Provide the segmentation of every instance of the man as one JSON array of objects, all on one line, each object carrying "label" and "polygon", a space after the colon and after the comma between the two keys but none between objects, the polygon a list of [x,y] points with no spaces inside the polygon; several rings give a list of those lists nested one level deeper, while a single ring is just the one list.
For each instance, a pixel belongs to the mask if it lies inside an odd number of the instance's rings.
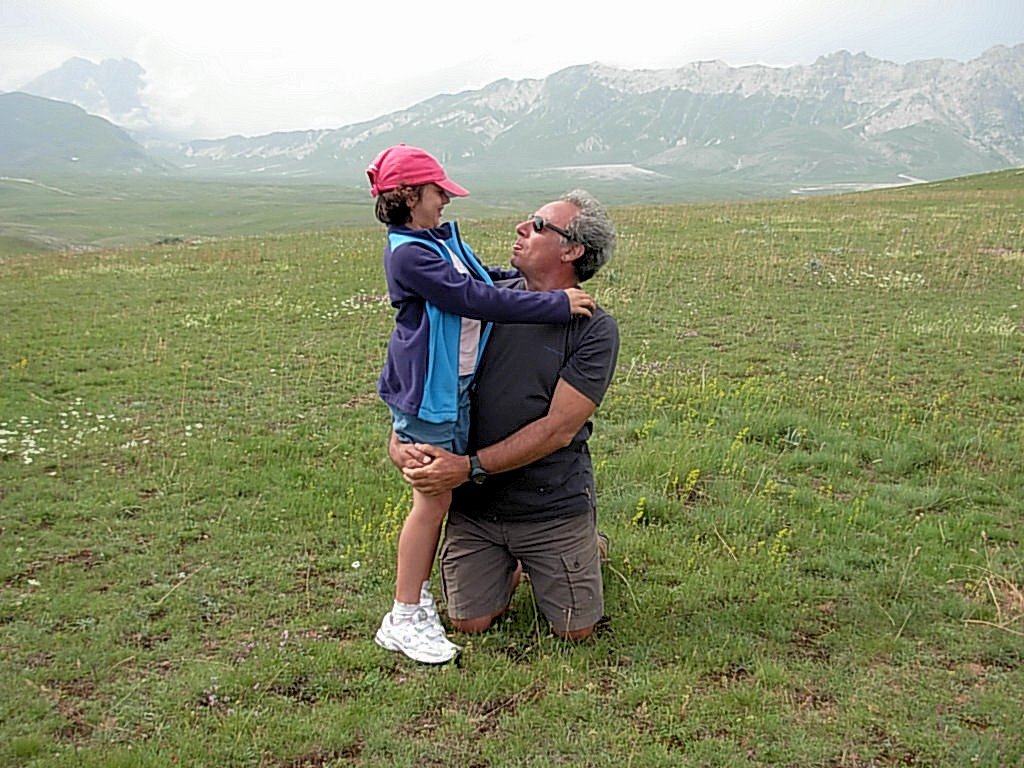
[{"label": "man", "polygon": [[[476,376],[469,456],[457,455],[431,445],[403,445],[392,436],[391,455],[413,487],[428,494],[455,488],[441,550],[442,584],[452,625],[461,632],[481,632],[506,610],[523,572],[529,575],[537,604],[557,635],[572,640],[590,636],[604,612],[592,464],[586,443],[592,431],[591,418],[609,386],[617,358],[619,339],[615,319],[597,307],[592,317],[574,317],[569,324],[535,325],[495,325]],[[498,283],[535,291],[570,288],[592,277],[612,257],[616,233],[604,207],[584,191],[576,191],[547,204],[518,226],[510,262],[523,276]]]}]

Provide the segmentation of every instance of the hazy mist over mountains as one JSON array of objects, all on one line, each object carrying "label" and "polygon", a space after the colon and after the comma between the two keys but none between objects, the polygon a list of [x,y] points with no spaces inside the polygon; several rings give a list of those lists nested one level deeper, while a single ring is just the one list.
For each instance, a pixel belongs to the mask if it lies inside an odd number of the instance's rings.
[{"label": "hazy mist over mountains", "polygon": [[103,118],[129,131],[134,130],[143,133],[162,133],[161,128],[152,118],[145,100],[144,68],[130,59],[107,59],[98,64],[77,57],[68,60],[58,68],[46,73],[17,89],[25,93],[75,104],[89,113]]},{"label": "hazy mist over mountains", "polygon": [[758,194],[793,189],[838,189],[936,179],[1024,165],[1024,43],[1013,47],[997,46],[967,63],[939,59],[897,64],[843,51],[820,57],[814,64],[780,68],[700,62],[676,69],[629,71],[594,65],[572,66],[543,79],[499,80],[479,90],[439,95],[406,109],[366,122],[330,129],[195,141],[173,139],[173,119],[156,110],[141,67],[130,59],[94,63],[77,58],[0,98],[0,168],[2,174],[52,177],[67,173],[163,174],[269,180],[304,180],[347,185],[364,185],[363,169],[381,148],[401,141],[426,146],[462,177],[497,187],[559,176],[592,186],[605,184],[637,190],[682,189]]}]

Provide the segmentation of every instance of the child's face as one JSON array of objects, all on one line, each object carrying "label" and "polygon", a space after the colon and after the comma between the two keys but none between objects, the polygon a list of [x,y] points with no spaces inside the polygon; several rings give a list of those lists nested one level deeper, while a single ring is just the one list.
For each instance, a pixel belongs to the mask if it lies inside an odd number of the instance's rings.
[{"label": "child's face", "polygon": [[410,201],[409,205],[411,214],[410,227],[414,229],[426,229],[438,227],[441,222],[442,209],[451,201],[449,195],[437,185],[430,183],[420,188],[418,198]]}]

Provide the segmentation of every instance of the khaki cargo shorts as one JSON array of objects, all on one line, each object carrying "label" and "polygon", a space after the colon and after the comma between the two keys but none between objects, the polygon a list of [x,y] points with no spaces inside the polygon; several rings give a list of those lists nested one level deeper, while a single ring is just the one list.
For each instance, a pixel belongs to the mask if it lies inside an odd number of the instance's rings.
[{"label": "khaki cargo shorts", "polygon": [[441,575],[448,613],[455,620],[469,620],[499,613],[507,607],[512,595],[512,577],[519,562],[529,577],[537,606],[555,630],[565,632],[587,628],[597,623],[604,615],[603,588],[594,512],[546,521],[507,521],[472,517],[453,511],[448,516],[441,551]]}]

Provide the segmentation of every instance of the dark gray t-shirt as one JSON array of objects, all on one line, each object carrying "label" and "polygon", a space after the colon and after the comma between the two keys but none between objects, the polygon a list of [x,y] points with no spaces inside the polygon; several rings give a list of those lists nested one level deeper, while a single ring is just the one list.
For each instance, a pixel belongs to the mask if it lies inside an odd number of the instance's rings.
[{"label": "dark gray t-shirt", "polygon": [[[559,377],[599,405],[610,383],[616,364],[619,342],[616,320],[599,308],[591,318],[575,316],[568,324],[500,324],[493,327],[475,382],[471,420],[470,451],[496,443],[547,413]],[[549,519],[592,511],[595,499],[593,471],[587,444],[593,426],[589,420],[567,447],[518,470],[492,475],[480,486],[468,482],[454,491],[452,507],[466,515],[508,519]],[[522,278],[497,284],[523,288]]]}]

